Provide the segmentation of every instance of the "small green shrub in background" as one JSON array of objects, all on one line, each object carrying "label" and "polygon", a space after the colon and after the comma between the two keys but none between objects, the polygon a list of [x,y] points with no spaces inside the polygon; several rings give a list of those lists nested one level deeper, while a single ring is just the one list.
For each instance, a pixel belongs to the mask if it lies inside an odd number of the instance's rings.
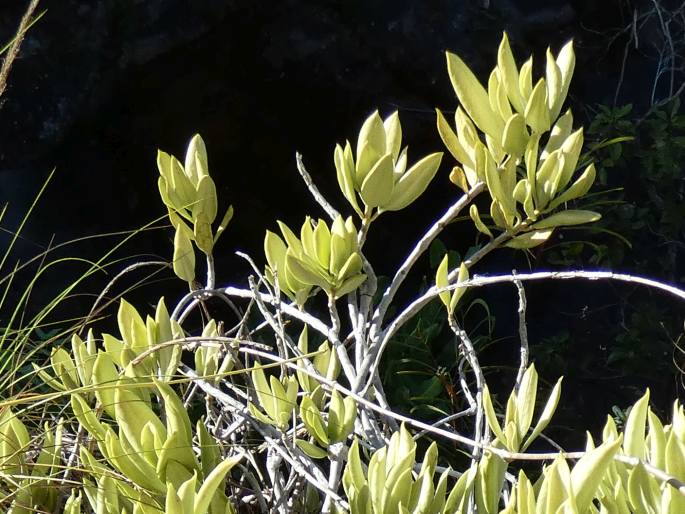
[{"label": "small green shrub in background", "polygon": [[[175,232],[173,270],[191,289],[169,310],[163,298],[149,314],[122,300],[117,314],[118,334],[72,336],[70,346],[55,348],[46,366],[35,365],[35,380],[47,383],[55,392],[31,397],[19,396],[4,400],[0,417],[0,502],[8,512],[221,514],[240,511],[287,512],[543,514],[685,511],[685,412],[675,404],[671,424],[664,426],[648,407],[648,393],[633,406],[620,434],[610,417],[601,438],[588,436],[585,450],[565,454],[541,438],[561,398],[561,379],[550,392],[539,393],[537,370],[529,361],[524,282],[541,278],[639,279],[603,271],[479,276],[474,271],[483,257],[503,246],[526,251],[545,242],[556,229],[598,221],[600,215],[581,206],[597,175],[593,164],[580,162],[584,130],[573,127],[571,111],[562,112],[576,60],[570,43],[555,56],[547,52],[545,77],[533,79],[532,58],[519,68],[504,36],[486,89],[458,56],[447,53],[448,72],[460,103],[452,123],[438,110],[437,129],[455,163],[449,178],[463,191],[414,246],[394,276],[382,287],[363,249],[381,215],[410,207],[434,178],[444,157],[439,153],[409,159],[397,112],[384,119],[375,112],[364,122],[355,146],[348,142],[335,148],[334,163],[341,192],[353,214],[347,218],[318,192],[300,161],[299,170],[328,220],[306,217],[298,233],[279,221],[280,235],[266,231],[264,269],[244,255],[254,270],[246,288],[217,285],[212,254],[233,213],[231,207],[217,224],[218,204],[204,143],[198,135],[191,140],[184,162],[160,151],[158,158],[160,194]],[[461,412],[429,421],[393,411],[383,387],[380,364],[391,340],[430,302],[438,307],[450,332],[454,361],[435,364],[457,371],[451,394],[465,406]],[[468,288],[510,282],[518,292],[520,355],[517,378],[500,410],[486,381],[475,345],[458,320]],[[489,241],[458,264],[438,256],[434,283],[406,305],[396,305],[395,296],[412,268],[446,226],[467,211],[473,224]],[[187,333],[187,318],[212,299],[223,300],[240,316],[233,327],[206,318],[202,332]],[[466,462],[454,469],[438,448],[437,440],[454,444]],[[59,418],[48,415],[41,426],[28,421],[46,405],[60,407]],[[480,195],[489,195],[489,212],[479,212],[472,201]],[[198,250],[204,257],[205,283],[198,288]],[[646,279],[639,280],[684,298],[685,293]],[[329,309],[326,316],[315,315],[322,300]]]},{"label": "small green shrub in background", "polygon": [[[683,197],[682,163],[685,156],[685,117],[682,113],[679,97],[675,96],[642,112],[630,105],[613,108],[601,105],[592,111],[588,134],[590,141],[588,155],[596,159],[597,179],[587,199],[603,211],[603,220],[572,233],[544,249],[538,256],[544,263],[564,268],[598,266],[614,269],[619,268],[644,274],[658,274],[671,283],[682,283],[682,242],[685,235],[685,215]],[[566,361],[576,374],[588,375],[595,373],[583,367],[597,365],[623,381],[626,394],[632,396],[647,383],[659,388],[659,397],[673,394],[683,367],[682,348],[683,325],[680,306],[662,302],[640,290],[620,290],[595,300],[581,316],[589,319],[604,336],[603,351],[592,351],[597,345],[594,331],[586,337],[579,330],[567,336],[574,338],[574,345],[581,345],[588,357],[584,365],[573,361]],[[539,351],[547,351],[562,334],[553,334],[539,345]],[[557,365],[540,369],[559,369]],[[593,316],[593,310],[602,313]]]}]

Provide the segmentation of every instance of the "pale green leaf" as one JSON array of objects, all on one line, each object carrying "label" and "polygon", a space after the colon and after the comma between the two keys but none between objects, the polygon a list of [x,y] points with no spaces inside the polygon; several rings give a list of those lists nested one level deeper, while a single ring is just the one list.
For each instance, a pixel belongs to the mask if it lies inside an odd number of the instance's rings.
[{"label": "pale green leaf", "polygon": [[[436,284],[436,288],[441,289],[446,287],[449,285],[448,278],[448,257],[449,256],[445,255],[437,269],[435,282]],[[447,308],[450,302],[451,294],[449,291],[444,291],[439,294],[439,298]]]},{"label": "pale green leaf", "polygon": [[527,103],[532,93],[532,74],[533,60],[532,56],[521,66],[519,76],[519,88],[522,96],[527,105]]},{"label": "pale green leaf", "polygon": [[550,394],[543,410],[532,432],[522,446],[521,451],[525,451],[528,447],[542,432],[549,424],[555,411],[560,397],[562,378],[559,378],[552,390]]},{"label": "pale green leaf", "polygon": [[588,192],[595,180],[596,174],[595,164],[590,164],[584,171],[580,177],[564,192],[552,201],[549,206],[549,209],[553,209],[562,204],[569,201],[582,197]]},{"label": "pale green leaf", "polygon": [[519,236],[517,236],[505,243],[505,246],[516,249],[528,249],[533,248],[542,244],[551,236],[553,229],[547,229],[545,230],[540,230],[529,232]]},{"label": "pale green leaf", "polygon": [[181,279],[187,282],[192,282],[195,277],[195,256],[193,247],[190,240],[182,229],[177,228],[175,232],[174,242],[173,267],[175,274]]},{"label": "pale green leaf", "polygon": [[463,262],[460,264],[457,281],[457,285],[456,289],[452,293],[450,302],[448,308],[449,312],[454,312],[458,303],[465,293],[467,288],[460,287],[460,283],[461,284],[469,279],[469,274],[468,269]]},{"label": "pale green leaf", "polygon": [[358,136],[357,149],[357,162],[360,162],[360,153],[363,147],[367,145],[374,150],[377,155],[384,155],[386,152],[387,144],[385,127],[378,111],[374,111],[364,122]]},{"label": "pale green leaf", "polygon": [[[334,153],[334,161],[336,169],[336,175],[340,189],[347,201],[351,204],[355,211],[361,215],[361,211],[358,205],[355,192],[354,163],[350,164],[346,158],[345,153],[340,145],[336,145]],[[351,160],[351,151],[348,141],[346,149],[349,152]]]},{"label": "pale green leaf", "polygon": [[465,193],[469,192],[470,185],[464,170],[460,166],[455,166],[452,170],[449,175],[449,180],[458,187]]},{"label": "pale green leaf", "polygon": [[402,131],[399,116],[397,110],[385,119],[383,123],[386,136],[386,151],[392,154],[393,161],[397,161],[398,157],[400,154],[402,139]]},{"label": "pale green leaf", "polygon": [[649,461],[656,467],[663,470],[665,467],[665,455],[666,437],[663,425],[657,416],[648,408],[649,441]]},{"label": "pale green leaf", "polygon": [[194,228],[193,232],[195,241],[198,248],[206,255],[212,255],[213,244],[214,240],[209,222],[205,215],[202,213],[197,215],[194,224]]},{"label": "pale green leaf", "polygon": [[195,134],[189,143],[185,158],[185,173],[190,179],[193,185],[197,185],[203,177],[208,177],[208,163],[206,147],[202,138],[199,134]]},{"label": "pale green leaf", "polygon": [[541,156],[542,160],[546,159],[548,155],[560,148],[572,132],[573,118],[570,108],[565,114],[558,119],[550,132],[549,137]]},{"label": "pale green leaf", "polygon": [[436,109],[437,119],[437,126],[440,137],[448,150],[457,161],[466,166],[473,168],[474,165],[472,160],[467,151],[439,109]]},{"label": "pale green leaf", "polygon": [[557,102],[551,114],[554,119],[559,113],[568,93],[575,66],[575,56],[573,48],[573,42],[569,41],[562,49],[559,53],[556,60],[558,66],[561,74],[561,91]]},{"label": "pale green leaf", "polygon": [[685,479],[685,445],[678,437],[675,431],[671,431],[668,438],[665,452],[666,456],[665,463],[665,471],[669,474],[681,480]]},{"label": "pale green leaf", "polygon": [[533,90],[528,100],[524,114],[527,125],[531,128],[534,133],[540,134],[549,130],[551,124],[547,102],[547,94],[546,83],[544,79],[540,79]]},{"label": "pale green leaf", "polygon": [[649,483],[654,480],[646,471],[643,464],[640,461],[630,472],[628,476],[627,485],[628,498],[636,512],[659,512],[659,506],[658,497],[654,497],[652,485]]},{"label": "pale green leaf", "polygon": [[613,458],[620,449],[621,440],[620,438],[610,443],[605,443],[597,448],[586,453],[576,464],[571,473],[571,481],[577,507],[579,512],[586,512],[609,465],[613,462]]},{"label": "pale green leaf", "polygon": [[298,447],[307,455],[312,458],[316,459],[320,459],[327,458],[328,454],[327,450],[321,448],[305,440],[300,439],[296,439],[295,442]]},{"label": "pale green leaf", "polygon": [[358,252],[353,252],[349,257],[345,263],[341,268],[336,274],[336,278],[341,281],[343,281],[360,273],[362,269],[363,265],[361,257]]},{"label": "pale green leaf", "polygon": [[116,419],[115,408],[114,389],[117,384],[119,373],[114,364],[112,357],[107,353],[99,352],[95,360],[92,379],[95,390],[95,394],[98,401],[104,410],[112,419]]},{"label": "pale green leaf", "polygon": [[282,272],[284,268],[285,262],[286,246],[282,239],[279,236],[272,232],[267,230],[264,241],[264,250],[268,265],[274,271]]},{"label": "pale green leaf", "polygon": [[492,233],[488,227],[483,223],[480,217],[477,206],[472,203],[469,209],[469,214],[474,224],[478,231],[486,235],[491,238],[493,237]]},{"label": "pale green leaf", "polygon": [[516,423],[519,435],[522,439],[527,434],[532,422],[537,394],[537,390],[538,376],[534,364],[531,364],[522,377],[521,383],[516,396],[517,412]]},{"label": "pale green leaf", "polygon": [[486,385],[483,392],[483,406],[487,422],[494,435],[503,443],[507,442],[497,419],[488,386]]},{"label": "pale green leaf", "polygon": [[371,169],[385,153],[384,149],[380,152],[375,149],[370,142],[365,142],[361,148],[362,149],[357,148],[357,157],[355,177],[355,187],[357,191],[359,191],[363,182]]},{"label": "pale green leaf", "polygon": [[358,274],[347,279],[342,282],[342,284],[337,287],[334,292],[335,300],[345,295],[354,291],[366,280],[367,276],[364,274]]},{"label": "pale green leaf", "polygon": [[493,112],[490,106],[488,94],[473,73],[459,57],[447,51],[448,71],[452,84],[461,104],[474,122],[483,132],[499,140],[501,136],[504,126],[502,119]]},{"label": "pale green leaf", "polygon": [[310,266],[311,262],[307,261],[301,260],[294,255],[289,248],[286,253],[285,266],[287,274],[292,276],[298,281],[304,284],[320,287],[325,290],[329,290],[331,285],[328,276],[323,273],[317,266]]},{"label": "pale green leaf", "polygon": [[497,85],[496,90],[495,99],[496,97],[496,110],[501,116],[503,120],[507,120],[511,117],[513,113],[509,99],[507,94],[506,87],[501,79],[501,72],[500,75],[500,79]]},{"label": "pale green leaf", "polygon": [[546,54],[546,74],[547,96],[547,103],[550,114],[550,119],[554,120],[558,114],[557,106],[560,105],[562,91],[562,81],[561,72],[549,48],[548,47]]},{"label": "pale green leaf", "polygon": [[225,459],[219,463],[206,478],[195,496],[193,504],[193,514],[206,514],[213,497],[218,487],[222,484],[225,477],[228,472],[239,463],[243,456],[239,455]]},{"label": "pale green leaf", "polygon": [[382,209],[386,211],[395,211],[403,209],[415,201],[426,189],[435,175],[439,167],[442,157],[442,153],[433,153],[423,158],[406,171],[394,186],[394,190],[388,203],[381,205]]},{"label": "pale green leaf", "polygon": [[521,114],[517,113],[511,116],[507,121],[503,132],[502,145],[504,149],[507,153],[518,157],[523,155],[527,147],[529,135],[526,128],[525,118]]},{"label": "pale green leaf", "polygon": [[525,102],[519,88],[519,72],[513,56],[506,31],[503,35],[498,51],[497,62],[501,80],[506,90],[507,95],[511,103],[519,113],[523,113],[525,108]]},{"label": "pale green leaf", "polygon": [[303,397],[300,407],[300,416],[304,423],[310,435],[315,438],[320,445],[326,447],[330,444],[329,432],[324,425],[323,419],[319,410],[314,403],[311,397],[307,395]]},{"label": "pale green leaf", "polygon": [[342,397],[337,390],[332,390],[328,413],[328,425],[327,429],[329,441],[337,442],[343,440],[345,437],[343,424],[344,426],[345,409]]},{"label": "pale green leaf", "polygon": [[350,496],[353,491],[361,491],[367,484],[367,480],[364,474],[359,453],[359,447],[357,439],[355,437],[348,451],[347,465],[343,474],[343,487],[347,495]]},{"label": "pale green leaf", "polygon": [[553,228],[563,226],[569,226],[595,222],[601,218],[600,214],[596,212],[584,210],[566,210],[554,214],[532,225],[531,229],[539,230]]},{"label": "pale green leaf", "polygon": [[331,234],[327,225],[324,220],[319,219],[314,230],[314,236],[315,248],[317,259],[322,268],[329,269],[330,263],[330,255],[331,251],[330,244]]},{"label": "pale green leaf", "polygon": [[564,153],[564,166],[559,184],[559,189],[562,190],[568,185],[576,168],[583,145],[584,137],[583,128],[581,127],[566,138],[561,147],[561,151]]},{"label": "pale green leaf", "polygon": [[272,419],[276,420],[277,413],[274,408],[273,394],[261,365],[256,363],[251,373],[251,378],[259,404]]},{"label": "pale green leaf", "polygon": [[361,186],[360,193],[365,205],[371,208],[378,207],[382,207],[389,202],[392,197],[394,188],[394,167],[391,153],[387,153],[377,161],[365,177]]},{"label": "pale green leaf", "polygon": [[197,188],[197,202],[193,207],[193,211],[194,215],[201,213],[205,216],[209,224],[213,223],[217,215],[218,207],[217,194],[214,182],[209,176],[203,176],[198,183]]}]

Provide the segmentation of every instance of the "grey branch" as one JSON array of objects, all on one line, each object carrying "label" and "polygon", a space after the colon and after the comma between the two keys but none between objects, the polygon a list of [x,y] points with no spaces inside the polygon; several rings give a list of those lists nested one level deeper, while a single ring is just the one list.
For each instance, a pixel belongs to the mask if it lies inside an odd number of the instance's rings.
[{"label": "grey branch", "polygon": [[[642,285],[658,289],[685,300],[685,291],[669,284],[642,277],[607,271],[580,271],[539,272],[526,274],[488,276],[476,276],[460,284],[459,287],[479,287],[501,283],[520,281],[580,279],[591,280],[614,280]],[[406,307],[387,327],[382,333],[380,354],[388,341],[399,328],[420,311],[420,309],[444,290],[451,290],[456,289],[457,285],[453,284],[448,287],[439,290],[434,286]]]},{"label": "grey branch", "polygon": [[297,152],[296,157],[297,168],[299,173],[316,202],[324,209],[331,220],[335,220],[341,214],[334,208],[329,203],[320,192],[314,183],[311,177],[304,166],[301,153]]}]

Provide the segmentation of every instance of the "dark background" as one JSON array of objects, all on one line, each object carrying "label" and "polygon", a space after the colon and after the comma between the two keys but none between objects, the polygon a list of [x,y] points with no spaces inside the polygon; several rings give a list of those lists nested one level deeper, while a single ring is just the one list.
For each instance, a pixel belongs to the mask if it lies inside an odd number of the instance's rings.
[{"label": "dark background", "polygon": [[[507,31],[519,63],[534,52],[538,74],[548,44],[555,52],[573,37],[578,61],[569,97],[578,125],[590,121],[595,103],[649,105],[657,65],[654,58],[661,28],[653,20],[640,27],[640,49],[627,47],[634,13],[644,11],[652,2],[625,0],[491,0],[487,3],[461,0],[394,1],[102,0],[44,0],[40,6],[48,12],[30,31],[12,71],[0,112],[0,201],[11,203],[2,227],[14,229],[51,169],[56,168],[55,176],[26,227],[14,256],[25,260],[47,246],[81,236],[137,228],[165,213],[156,191],[156,148],[181,156],[190,137],[198,131],[207,143],[211,172],[219,190],[220,202],[233,203],[237,214],[217,249],[219,283],[242,281],[247,267],[231,253],[237,248],[248,252],[261,264],[264,230],[274,229],[276,218],[298,227],[304,214],[323,215],[308,196],[295,168],[294,151],[300,151],[315,182],[343,211],[346,206],[336,184],[332,155],[335,142],[354,141],[362,121],[376,108],[384,115],[399,109],[411,161],[428,152],[443,150],[435,128],[434,107],[453,112],[457,103],[446,73],[444,50],[456,51],[484,80],[494,64],[502,30]],[[426,195],[404,213],[384,215],[368,245],[368,254],[381,272],[389,273],[403,258],[410,244],[460,193],[446,178],[453,163],[448,156]],[[557,283],[532,288],[530,314],[533,338],[573,324],[586,334],[592,331],[593,318],[583,314],[605,303],[613,288],[599,284]],[[123,254],[155,254],[171,258],[170,232],[157,231],[135,239]],[[503,333],[515,334],[513,292],[496,289],[488,298]],[[0,7],[0,42],[11,39],[27,2],[4,0]],[[73,277],[74,270],[65,264],[46,274],[34,296],[37,305]],[[484,262],[480,271],[523,269],[538,263],[504,252]],[[63,253],[94,259],[118,239],[103,238],[72,246]],[[443,242],[463,253],[473,241],[472,232],[458,228],[448,231]],[[606,388],[606,382],[589,382],[578,392],[580,400],[607,411],[600,396],[586,393]],[[149,300],[160,295],[154,287],[139,294]],[[171,282],[167,291],[180,293],[183,287]],[[607,344],[597,333],[596,347]]]},{"label": "dark background", "polygon": [[[277,216],[297,221],[304,213],[320,214],[303,200],[305,191],[295,171],[294,152],[301,151],[316,182],[339,202],[332,159],[334,143],[355,138],[362,121],[376,108],[386,115],[398,108],[412,156],[443,149],[434,127],[434,107],[452,111],[457,104],[446,73],[444,50],[458,52],[481,76],[488,77],[503,29],[507,31],[520,61],[534,51],[541,65],[547,44],[556,51],[569,39],[574,37],[579,63],[570,96],[579,106],[613,99],[623,50],[620,41],[607,50],[607,39],[632,11],[627,1],[492,1],[487,9],[476,1],[285,1],[281,2],[149,0],[42,1],[46,16],[30,32],[14,67],[1,110],[0,197],[11,202],[11,215],[19,216],[50,169],[57,167],[56,176],[25,236],[41,244],[53,232],[59,240],[111,230],[137,227],[163,213],[155,191],[157,147],[181,156],[190,137],[198,131],[207,143],[212,171],[223,200],[234,204],[237,216],[232,228],[233,242],[255,253],[260,246],[264,228]],[[422,227],[456,195],[446,178],[449,162],[445,158],[444,171],[435,181],[423,206],[427,215],[395,216],[392,222]],[[27,2],[5,0],[0,11],[0,38],[9,41]],[[630,69],[623,95],[639,102],[641,77],[650,84],[651,69]],[[392,245],[405,243],[401,230],[387,231]]]}]

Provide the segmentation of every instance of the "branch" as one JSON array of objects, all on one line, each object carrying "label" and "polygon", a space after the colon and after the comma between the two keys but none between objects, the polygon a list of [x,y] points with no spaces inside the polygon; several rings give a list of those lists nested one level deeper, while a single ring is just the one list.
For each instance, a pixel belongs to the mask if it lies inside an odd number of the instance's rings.
[{"label": "branch", "polygon": [[465,207],[479,194],[486,189],[484,182],[478,182],[443,214],[429,229],[419,241],[399,268],[396,273],[391,283],[385,291],[372,319],[370,333],[371,340],[373,341],[383,321],[385,314],[397,291],[418,259],[429,247],[431,243],[442,231],[450,222],[454,220]]},{"label": "branch", "polygon": [[[524,374],[528,366],[529,346],[526,319],[526,315],[527,301],[524,287],[520,280],[514,280],[514,283],[517,289],[518,295],[519,339],[520,337],[520,363],[515,383],[515,391],[518,392]],[[513,276],[516,274],[515,270],[511,272]]]},{"label": "branch", "polygon": [[507,282],[555,279],[560,280],[576,279],[597,280],[607,279],[639,284],[661,290],[685,300],[685,290],[651,279],[607,271],[579,271],[537,272],[536,273],[493,276],[476,276],[459,284],[454,284],[439,290],[434,286],[406,307],[387,327],[382,333],[378,358],[389,340],[397,331],[404,324],[421,310],[425,305],[444,291],[450,291],[459,288],[478,287]]},{"label": "branch", "polygon": [[350,384],[355,383],[356,375],[354,367],[351,362],[349,356],[345,347],[339,339],[339,333],[341,324],[334,297],[330,294],[328,297],[328,307],[332,325],[331,326],[328,336],[337,354],[343,370]]},{"label": "branch", "polygon": [[[281,301],[279,306],[282,311],[292,317],[308,325],[325,337],[329,337],[330,328],[321,321],[315,317],[305,312],[298,309],[292,304],[288,304]],[[249,299],[255,297],[251,291],[230,286],[215,290],[230,296]],[[273,295],[263,293],[259,293],[259,297],[263,302],[268,303],[275,304],[276,300]]]},{"label": "branch", "polygon": [[[460,435],[383,408],[333,381],[328,380],[297,365],[290,360],[286,361],[268,353],[245,349],[247,353],[252,353],[272,360],[276,362],[283,361],[291,369],[305,373],[318,380],[327,391],[336,390],[341,393],[352,397],[359,403],[375,411],[435,435],[441,436],[454,442],[460,443],[472,448],[478,447],[485,452],[489,452],[509,461],[539,461],[554,460],[560,455],[567,459],[579,459],[586,455],[586,451],[534,453],[512,452],[486,444],[476,442],[472,439]],[[656,478],[673,487],[681,494],[685,496],[685,482],[682,481],[647,462],[634,457],[622,455],[615,455],[614,460],[632,466],[642,463],[646,470]],[[225,394],[218,390],[221,395]]]},{"label": "branch", "polygon": [[460,341],[459,347],[459,351],[469,364],[475,377],[476,384],[475,412],[476,416],[475,423],[474,438],[476,445],[473,449],[472,458],[476,461],[481,457],[480,444],[484,437],[487,441],[487,435],[483,433],[488,429],[482,425],[484,420],[483,401],[483,392],[485,383],[483,375],[473,344],[465,331],[459,326],[451,312],[448,315],[448,323],[450,328]]},{"label": "branch", "polygon": [[298,152],[296,152],[296,158],[297,168],[299,173],[316,202],[326,211],[331,220],[335,220],[340,214],[336,209],[332,207],[319,191],[305,167],[302,159],[302,155]]},{"label": "branch", "polygon": [[[205,393],[210,394],[219,401],[229,405],[239,415],[247,419],[256,431],[260,433],[269,446],[282,456],[289,464],[309,482],[327,495],[332,497],[336,504],[345,510],[349,509],[349,505],[335,492],[329,489],[324,477],[320,470],[314,466],[311,470],[306,469],[304,463],[296,459],[280,446],[279,441],[279,436],[272,427],[265,427],[253,420],[247,408],[227,394],[207,382],[197,375],[193,370],[186,366],[182,366],[183,370],[183,374],[194,380]],[[258,352],[264,356],[274,356],[264,352]],[[275,358],[280,361],[287,362],[283,359]],[[321,475],[318,479],[314,474]],[[305,370],[304,373],[311,373]]]}]

